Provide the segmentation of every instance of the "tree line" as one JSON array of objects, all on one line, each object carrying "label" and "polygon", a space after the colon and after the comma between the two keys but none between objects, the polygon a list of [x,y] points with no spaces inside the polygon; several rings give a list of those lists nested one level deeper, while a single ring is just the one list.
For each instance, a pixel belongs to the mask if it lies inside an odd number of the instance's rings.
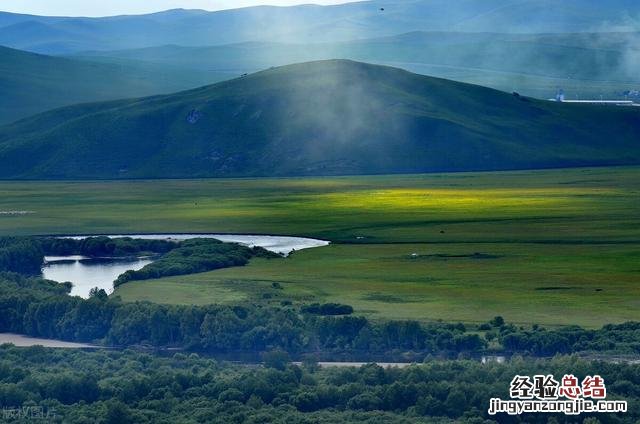
[{"label": "tree line", "polygon": [[0,277],[0,332],[11,332],[70,341],[99,343],[118,347],[140,345],[154,348],[177,347],[197,352],[217,353],[244,352],[250,354],[280,349],[295,355],[315,353],[325,358],[363,360],[421,360],[426,356],[455,357],[459,355],[472,355],[487,351],[489,347],[510,353],[543,356],[581,352],[608,352],[640,354],[640,323],[612,324],[596,330],[574,327],[555,329],[517,327],[500,319],[479,326],[440,322],[423,323],[415,321],[373,321],[361,316],[345,315],[318,315],[299,305],[250,302],[232,305],[163,305],[144,302],[126,303],[99,290],[93,290],[89,299],[68,296],[69,287],[42,279],[4,272]]}]

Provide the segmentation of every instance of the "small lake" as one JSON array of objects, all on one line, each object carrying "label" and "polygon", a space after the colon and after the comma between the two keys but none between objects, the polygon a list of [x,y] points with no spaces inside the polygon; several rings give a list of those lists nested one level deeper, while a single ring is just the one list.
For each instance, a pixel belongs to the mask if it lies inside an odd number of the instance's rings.
[{"label": "small lake", "polygon": [[104,289],[107,293],[111,293],[113,289],[113,281],[120,275],[128,270],[138,270],[154,261],[150,259],[139,259],[135,258],[127,259],[94,259],[72,256],[68,257],[45,257],[45,263],[42,272],[45,279],[61,282],[73,282],[73,287],[71,293],[72,296],[79,296],[87,299],[92,288],[97,287]]},{"label": "small lake", "polygon": [[[116,258],[88,258],[80,256],[45,257],[45,264],[43,268],[43,277],[53,281],[73,283],[72,296],[79,296],[87,298],[91,289],[97,287],[104,289],[107,293],[111,293],[113,289],[113,281],[120,275],[128,270],[138,270],[153,262],[153,258],[130,258],[126,259]],[[128,237],[140,239],[153,239],[181,241],[196,238],[212,238],[227,242],[234,242],[252,247],[257,246],[286,256],[294,250],[301,250],[329,245],[327,241],[306,238],[282,236],[212,234],[148,234],[146,235],[107,235],[112,238]],[[90,236],[70,236],[67,238],[82,239]]]}]

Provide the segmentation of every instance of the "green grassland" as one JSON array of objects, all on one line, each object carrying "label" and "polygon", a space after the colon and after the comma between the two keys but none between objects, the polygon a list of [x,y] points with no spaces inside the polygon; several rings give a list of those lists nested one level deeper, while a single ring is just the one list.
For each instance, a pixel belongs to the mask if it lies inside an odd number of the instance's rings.
[{"label": "green grassland", "polygon": [[[640,319],[640,167],[511,172],[275,179],[172,180],[95,182],[0,182],[0,211],[30,211],[25,215],[0,214],[0,234],[34,234],[199,232],[251,233],[311,236],[333,240],[332,246],[299,252],[284,260],[254,260],[249,266],[187,276],[129,283],[116,290],[124,299],[187,304],[220,303],[242,300],[310,302],[329,301],[352,304],[357,312],[376,318],[399,318],[483,321],[499,314],[512,321],[524,323],[577,324],[591,327],[613,322]],[[283,289],[271,286],[278,281]]]},{"label": "green grassland", "polygon": [[[168,303],[197,304],[220,303],[266,298],[275,304],[287,299],[296,303],[325,302],[340,302],[352,305],[356,311],[375,318],[435,320],[439,319],[472,322],[485,322],[497,315],[503,315],[509,322],[594,326],[613,321],[638,320],[639,316],[640,296],[639,275],[640,249],[638,245],[551,245],[486,243],[482,244],[394,244],[353,246],[339,245],[299,252],[285,260],[256,260],[247,267],[227,269],[208,273],[125,284],[116,291],[123,298]],[[283,289],[273,289],[275,281],[281,285]],[[475,252],[491,258],[474,257]],[[411,253],[422,255],[413,259]]]}]

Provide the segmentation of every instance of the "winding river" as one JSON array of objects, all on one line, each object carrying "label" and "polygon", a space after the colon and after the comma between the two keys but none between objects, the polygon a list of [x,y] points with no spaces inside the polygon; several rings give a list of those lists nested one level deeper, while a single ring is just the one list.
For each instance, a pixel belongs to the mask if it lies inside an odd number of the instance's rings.
[{"label": "winding river", "polygon": [[[89,258],[81,256],[50,256],[45,258],[45,263],[43,267],[43,277],[53,281],[74,283],[71,295],[87,298],[90,290],[95,287],[101,288],[110,293],[113,288],[113,281],[121,274],[128,270],[138,270],[153,262],[153,258],[137,258],[125,259],[103,258]],[[212,234],[153,234],[137,235],[107,235],[112,238],[127,237],[142,239],[155,239],[180,241],[195,238],[212,238],[227,242],[234,242],[252,247],[257,246],[286,256],[295,250],[301,250],[329,245],[328,241],[307,238],[283,236]],[[82,239],[91,236],[70,236],[67,238]]]}]

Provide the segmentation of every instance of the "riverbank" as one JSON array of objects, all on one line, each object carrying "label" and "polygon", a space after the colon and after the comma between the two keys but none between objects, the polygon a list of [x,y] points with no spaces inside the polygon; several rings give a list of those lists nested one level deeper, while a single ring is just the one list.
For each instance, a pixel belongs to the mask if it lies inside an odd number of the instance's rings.
[{"label": "riverbank", "polygon": [[49,348],[81,349],[104,349],[104,347],[90,344],[68,342],[57,340],[38,338],[34,338],[22,335],[10,333],[0,333],[0,345],[5,344],[12,344],[18,347],[24,347],[41,346]]}]

